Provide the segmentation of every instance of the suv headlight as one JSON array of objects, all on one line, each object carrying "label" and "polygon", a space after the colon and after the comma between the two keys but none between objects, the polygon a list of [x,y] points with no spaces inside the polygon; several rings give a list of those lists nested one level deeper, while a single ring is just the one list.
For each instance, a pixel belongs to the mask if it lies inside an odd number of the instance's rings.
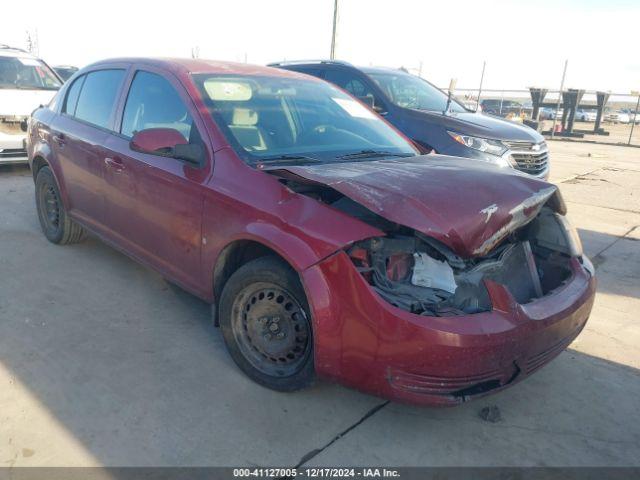
[{"label": "suv headlight", "polygon": [[488,139],[466,135],[459,134],[454,132],[448,131],[447,133],[457,142],[469,148],[490,154],[496,157],[495,159],[486,159],[486,160],[501,166],[508,167],[514,167],[514,162],[510,157],[505,155],[508,151],[508,147],[498,140]]}]

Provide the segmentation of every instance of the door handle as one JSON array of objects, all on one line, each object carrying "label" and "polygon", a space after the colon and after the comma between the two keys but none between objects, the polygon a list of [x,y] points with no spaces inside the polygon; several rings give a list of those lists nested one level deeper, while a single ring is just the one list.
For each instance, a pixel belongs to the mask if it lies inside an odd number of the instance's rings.
[{"label": "door handle", "polygon": [[59,146],[63,146],[66,144],[66,140],[64,134],[54,134],[52,138]]},{"label": "door handle", "polygon": [[105,165],[110,168],[111,168],[116,172],[120,172],[125,169],[123,161],[120,158],[116,157],[112,158],[107,156],[104,160]]}]

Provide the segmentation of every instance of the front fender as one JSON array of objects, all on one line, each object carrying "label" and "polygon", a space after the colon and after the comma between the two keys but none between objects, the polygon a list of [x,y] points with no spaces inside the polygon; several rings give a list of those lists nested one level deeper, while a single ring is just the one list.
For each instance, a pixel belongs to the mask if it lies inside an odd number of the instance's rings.
[{"label": "front fender", "polygon": [[223,251],[237,242],[249,241],[258,243],[275,252],[289,263],[296,271],[300,272],[315,264],[335,252],[335,249],[331,248],[325,256],[313,248],[299,237],[274,225],[255,222],[248,225],[244,231],[239,233],[228,239],[226,243],[216,252],[208,251],[208,255],[212,255],[214,258],[213,264],[215,265]]},{"label": "front fender", "polygon": [[220,267],[219,263],[225,261],[225,253],[237,245],[244,242],[253,242],[261,245],[267,249],[273,251],[286,261],[293,269],[300,273],[339,250],[339,246],[325,245],[324,250],[315,249],[308,243],[298,236],[274,225],[255,222],[246,226],[244,230],[222,241],[209,243],[209,238],[215,239],[215,234],[209,230],[211,238],[205,233],[202,241],[208,243],[202,249],[203,279],[207,292],[211,292],[211,296],[208,300],[214,301],[214,287],[213,283],[216,269]]},{"label": "front fender", "polygon": [[[290,217],[286,223],[283,218],[265,214],[264,210],[255,210],[246,204],[226,203],[222,209],[220,203],[212,203],[206,202],[203,214],[203,227],[202,231],[203,241],[202,251],[203,281],[213,300],[213,273],[225,250],[239,242],[255,242],[278,254],[295,270],[300,273],[343,248],[356,241],[383,233],[362,223],[363,228],[350,231],[351,236],[339,235],[332,236],[328,231],[322,232],[321,226],[327,228],[327,222],[322,221],[323,213],[328,214],[326,207],[319,204],[316,218],[317,226],[312,222],[294,223]],[[361,223],[341,213],[334,218],[333,229],[340,229],[340,223],[344,221],[343,230],[352,222]],[[308,198],[304,201],[316,202]],[[311,215],[309,220],[315,216]]]},{"label": "front fender", "polygon": [[213,270],[225,248],[237,241],[254,241],[277,253],[289,263],[297,272],[301,272],[351,243],[370,237],[384,235],[380,230],[317,200],[289,190],[271,174],[251,168],[240,162],[228,150],[216,153],[216,174],[206,190],[204,201],[202,228],[203,245],[202,250],[203,280],[212,293]]}]

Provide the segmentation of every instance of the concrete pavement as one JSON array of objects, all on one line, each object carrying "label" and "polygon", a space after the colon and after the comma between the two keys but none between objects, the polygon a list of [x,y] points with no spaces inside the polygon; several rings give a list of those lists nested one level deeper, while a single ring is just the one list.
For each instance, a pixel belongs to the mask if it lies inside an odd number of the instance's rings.
[{"label": "concrete pavement", "polygon": [[[599,293],[590,322],[568,351],[529,379],[501,393],[451,409],[429,409],[396,404],[323,382],[304,392],[286,395],[269,391],[249,381],[231,362],[216,328],[210,323],[208,306],[93,238],[78,245],[59,247],[46,242],[40,231],[33,203],[33,183],[28,169],[0,167],[0,466],[281,465],[434,465],[640,465],[640,273],[640,149],[551,141],[553,160],[552,180],[560,183],[573,223],[578,227],[587,253],[594,258],[599,279]],[[502,418],[494,424],[479,417],[480,409],[496,405]]]}]

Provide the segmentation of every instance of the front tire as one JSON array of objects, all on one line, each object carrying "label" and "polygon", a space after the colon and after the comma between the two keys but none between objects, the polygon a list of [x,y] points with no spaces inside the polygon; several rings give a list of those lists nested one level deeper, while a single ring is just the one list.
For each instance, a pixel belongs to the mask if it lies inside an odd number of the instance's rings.
[{"label": "front tire", "polygon": [[49,167],[42,167],[38,172],[36,177],[35,192],[35,198],[37,211],[40,224],[45,237],[51,242],[57,244],[69,244],[81,241],[85,235],[84,229],[74,221],[68,217],[61,200],[59,189],[52,173]]},{"label": "front tire", "polygon": [[312,328],[308,305],[304,291],[296,272],[278,258],[269,256],[252,260],[235,271],[225,285],[220,300],[220,327],[229,353],[240,369],[255,382],[277,391],[293,391],[302,389],[310,385],[314,378]]}]

